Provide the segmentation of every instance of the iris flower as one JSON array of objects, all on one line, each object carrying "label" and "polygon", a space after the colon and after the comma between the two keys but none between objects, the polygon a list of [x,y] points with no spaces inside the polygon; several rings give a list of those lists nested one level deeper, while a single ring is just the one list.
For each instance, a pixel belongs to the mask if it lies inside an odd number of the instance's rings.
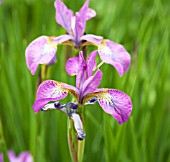
[{"label": "iris flower", "polygon": [[56,60],[57,46],[63,44],[72,46],[75,48],[80,49],[84,46],[88,45],[92,45],[97,46],[100,57],[103,62],[110,64],[115,67],[121,77],[128,69],[130,65],[130,56],[123,46],[106,39],[103,39],[103,37],[90,34],[85,34],[86,21],[96,16],[96,12],[88,7],[89,3],[89,0],[87,0],[79,11],[74,15],[72,10],[68,9],[66,5],[60,0],[56,0],[54,4],[56,9],[56,22],[62,26],[68,33],[57,37],[53,36],[41,36],[32,41],[28,46],[25,53],[26,57],[26,63],[33,76],[35,74],[39,64],[48,64],[46,65],[53,64]]},{"label": "iris flower", "polygon": [[[33,105],[33,108],[36,113],[42,110],[58,109],[66,113],[73,119],[75,124],[79,125],[80,129],[76,128],[81,131],[82,135],[83,134],[80,120],[77,124],[78,119],[75,118],[71,115],[75,115],[77,111],[82,105],[99,103],[99,104],[105,112],[112,115],[116,119],[119,124],[122,124],[127,121],[129,117],[132,110],[132,104],[131,100],[129,96],[123,92],[115,89],[102,88],[98,88],[102,78],[102,73],[100,69],[96,68],[96,63],[95,59],[98,51],[93,51],[90,55],[86,62],[81,51],[78,56],[68,59],[66,66],[66,70],[69,75],[76,75],[76,87],[60,82],[52,80],[46,80],[40,84],[37,91],[36,100]],[[62,105],[60,104],[59,100],[64,99],[68,94],[69,92],[74,98],[75,102],[70,102],[66,104]],[[92,74],[94,70],[94,75]]]},{"label": "iris flower", "polygon": [[[20,153],[19,156],[16,156],[14,152],[12,151],[8,151],[8,157],[10,161],[11,162],[33,162],[33,158],[31,154],[27,151]],[[0,162],[3,162],[3,157],[1,153],[0,156]]]}]

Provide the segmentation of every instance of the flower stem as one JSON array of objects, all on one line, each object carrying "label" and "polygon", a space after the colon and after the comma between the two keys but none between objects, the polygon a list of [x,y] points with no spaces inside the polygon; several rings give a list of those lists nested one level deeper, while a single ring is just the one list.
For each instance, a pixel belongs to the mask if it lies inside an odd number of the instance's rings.
[{"label": "flower stem", "polygon": [[[85,139],[83,140],[79,140],[77,137],[77,133],[75,129],[73,120],[69,118],[68,123],[68,143],[71,157],[73,162],[82,162],[84,153]],[[82,122],[83,128],[83,132],[84,130],[84,123],[83,112],[84,107],[78,108],[80,111],[78,113],[80,116],[80,118]]]}]

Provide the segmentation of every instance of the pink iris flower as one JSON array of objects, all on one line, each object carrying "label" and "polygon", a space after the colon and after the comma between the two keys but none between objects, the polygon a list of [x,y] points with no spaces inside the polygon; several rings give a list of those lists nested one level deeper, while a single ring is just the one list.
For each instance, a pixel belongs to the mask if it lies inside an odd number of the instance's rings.
[{"label": "pink iris flower", "polygon": [[85,34],[86,21],[96,16],[96,12],[88,7],[89,3],[89,0],[87,0],[79,11],[74,15],[72,10],[68,9],[66,5],[60,0],[56,0],[54,4],[56,11],[56,22],[62,26],[68,33],[57,37],[53,36],[41,36],[32,41],[28,46],[25,53],[27,66],[33,75],[35,74],[39,64],[48,64],[46,65],[53,64],[56,60],[57,46],[63,44],[70,45],[76,48],[80,49],[86,45],[93,45],[98,47],[98,52],[102,61],[106,63],[110,64],[115,67],[121,77],[129,68],[130,64],[130,56],[129,54],[122,45],[113,42],[102,37],[91,34]]},{"label": "pink iris flower", "polygon": [[[47,80],[41,83],[38,88],[36,96],[36,100],[33,105],[33,108],[36,113],[41,110],[58,109],[62,110],[63,107],[68,107],[74,110],[74,114],[76,113],[76,109],[79,109],[82,105],[89,104],[93,104],[98,102],[99,104],[105,112],[111,115],[116,119],[119,124],[124,124],[122,123],[127,122],[132,110],[132,103],[130,97],[122,91],[114,89],[102,88],[98,88],[102,78],[102,73],[100,69],[96,69],[96,63],[95,58],[96,60],[97,51],[93,51],[89,56],[87,60],[84,59],[82,52],[80,52],[78,56],[68,59],[66,66],[66,70],[69,75],[76,75],[76,87],[60,82],[52,80]],[[64,105],[60,105],[58,101],[65,98],[69,93],[72,95],[76,103],[69,103]],[[68,110],[63,110],[66,112]]]}]

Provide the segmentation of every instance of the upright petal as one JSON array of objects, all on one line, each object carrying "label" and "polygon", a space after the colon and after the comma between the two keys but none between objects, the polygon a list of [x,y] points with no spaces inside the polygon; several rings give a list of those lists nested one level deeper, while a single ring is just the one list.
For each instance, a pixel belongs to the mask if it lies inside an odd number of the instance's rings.
[{"label": "upright petal", "polygon": [[86,20],[88,20],[96,16],[96,14],[95,10],[94,10],[90,8],[88,8],[86,15]]},{"label": "upright petal", "polygon": [[82,51],[80,51],[79,54],[79,62],[77,75],[76,80],[76,87],[79,89],[81,89],[83,84],[84,84],[85,80],[87,80],[88,75],[87,72],[87,65],[85,60],[84,59]]},{"label": "upright petal", "polygon": [[36,100],[33,105],[33,108],[35,112],[37,112],[41,110],[48,102],[53,101],[60,100],[64,98],[69,94],[67,93],[71,93],[76,100],[78,100],[78,91],[75,87],[68,85],[64,83],[58,82],[52,80],[48,80],[46,81],[45,81],[39,85],[36,96]]},{"label": "upright petal", "polygon": [[83,85],[83,89],[82,87],[80,94],[80,98],[82,98],[84,96],[88,93],[95,92],[93,91],[97,90],[98,87],[101,81],[102,77],[102,72],[100,70],[96,70],[98,71],[93,75],[95,76],[92,76],[85,81]]},{"label": "upright petal", "polygon": [[84,33],[86,25],[86,19],[88,11],[89,0],[86,0],[86,1],[80,10],[80,11],[76,13],[75,22],[75,35],[76,33],[75,38],[76,43],[78,46],[80,42],[80,38]]},{"label": "upright petal", "polygon": [[65,35],[61,35],[63,36],[55,37],[41,36],[37,38],[30,43],[26,49],[25,53],[27,66],[33,75],[34,75],[36,71],[39,64],[49,64],[54,63],[55,59],[56,61],[56,56],[55,56],[57,49],[57,45],[70,39],[71,39],[71,36]]},{"label": "upright petal", "polygon": [[74,76],[72,75],[77,75],[79,63],[79,57],[78,56],[74,56],[76,57],[69,58],[66,63],[66,71],[69,75]]},{"label": "upright petal", "polygon": [[91,18],[96,16],[96,14],[95,10],[94,10],[90,8],[88,8],[89,4],[89,0],[86,0],[86,1],[80,10],[79,12],[82,16],[84,13],[85,19],[86,20],[92,19]]},{"label": "upright petal", "polygon": [[56,0],[54,4],[54,5],[56,9],[56,19],[57,23],[61,25],[62,27],[66,29],[69,34],[73,33],[72,32],[71,27],[71,20],[73,16],[73,14],[72,10],[69,10],[64,3],[60,0]]},{"label": "upright petal", "polygon": [[130,65],[130,61],[131,59],[129,54],[122,45],[112,42],[109,40],[104,40],[102,44],[98,45],[98,49],[101,60],[105,62],[106,63],[113,65],[115,67],[121,77],[127,70],[128,70]]},{"label": "upright petal", "polygon": [[92,76],[92,72],[96,67],[96,56],[98,52],[96,49],[95,51],[91,52],[91,53],[86,62],[87,64],[87,74],[88,76],[87,75],[88,78]]},{"label": "upright petal", "polygon": [[82,15],[78,12],[76,13],[75,22],[75,42],[77,47],[79,48],[80,46],[80,38],[84,33],[86,25],[86,20],[84,15]]},{"label": "upright petal", "polygon": [[83,103],[87,102],[90,99],[94,97],[98,97],[97,98],[100,105],[106,113],[110,114],[116,119],[119,124],[124,124],[122,123],[127,122],[132,110],[132,103],[130,98],[128,95],[121,91],[112,89],[101,89],[96,92],[89,94],[84,97]]}]

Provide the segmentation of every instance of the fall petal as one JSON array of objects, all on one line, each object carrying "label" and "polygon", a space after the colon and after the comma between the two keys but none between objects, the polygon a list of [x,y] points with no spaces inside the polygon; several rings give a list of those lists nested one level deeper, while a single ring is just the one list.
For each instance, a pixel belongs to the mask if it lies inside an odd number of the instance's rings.
[{"label": "fall petal", "polygon": [[101,88],[103,89],[99,89],[92,93],[89,93],[85,96],[83,98],[82,104],[89,104],[94,102],[95,103],[97,99],[98,101],[98,102],[105,112],[112,115],[117,121],[119,124],[123,124],[123,123],[128,121],[130,115],[132,110],[132,103],[130,98],[128,95],[121,91],[113,89],[109,89]]},{"label": "fall petal", "polygon": [[55,55],[57,48],[56,44],[52,41],[51,37],[43,36],[41,36],[39,37],[30,43],[26,49],[25,53],[27,66],[33,75],[34,75],[39,64],[48,64],[50,61]]},{"label": "fall petal", "polygon": [[77,97],[78,91],[75,87],[68,85],[64,83],[57,82],[52,80],[48,80],[43,82],[39,85],[37,92],[36,99],[36,100],[33,105],[33,108],[35,112],[37,112],[41,110],[48,102],[53,101],[60,100],[66,97],[68,94],[69,93],[78,100],[78,95]]},{"label": "fall petal", "polygon": [[105,40],[104,44],[98,45],[98,50],[101,60],[105,62],[106,63],[110,64],[115,67],[121,77],[127,70],[128,70],[130,65],[131,59],[129,54],[122,45],[112,42],[109,40]]},{"label": "fall petal", "polygon": [[98,99],[98,101],[100,105],[106,113],[110,114],[116,119],[119,124],[124,124],[122,123],[127,122],[132,110],[132,103],[130,97],[128,95],[121,91],[112,89],[105,89],[100,92],[96,92],[99,94],[96,94]]},{"label": "fall petal", "polygon": [[68,40],[72,38],[71,36],[67,35],[62,35],[58,37],[55,37],[41,36],[37,38],[30,43],[26,49],[25,53],[27,66],[33,75],[34,75],[36,71],[39,64],[51,64],[55,62],[56,60],[56,56],[55,56],[57,49],[57,45]]}]

